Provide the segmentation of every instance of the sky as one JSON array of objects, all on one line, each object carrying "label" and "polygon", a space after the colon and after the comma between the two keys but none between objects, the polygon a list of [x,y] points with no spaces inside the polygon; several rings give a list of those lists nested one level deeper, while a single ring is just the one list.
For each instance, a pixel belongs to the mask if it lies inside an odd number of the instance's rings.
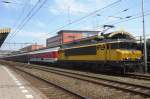
[{"label": "sky", "polygon": [[[12,45],[6,43],[34,43],[46,45],[46,38],[52,37],[52,36],[56,35],[58,31],[65,29],[74,30],[103,30],[102,26],[106,24],[113,25],[116,27],[106,32],[112,31],[123,30],[124,30],[131,33],[135,36],[139,36],[143,35],[142,32],[142,18],[131,19],[133,18],[141,16],[141,1],[143,0],[47,0],[46,2],[40,10],[28,21],[27,22],[23,28],[17,32],[19,27],[23,22],[22,20],[26,17],[31,10],[36,4],[37,2],[40,6],[44,0],[0,0],[0,28],[2,28],[6,27],[11,28],[11,32],[7,38],[1,49],[10,49],[10,50],[18,48],[25,46],[25,44]],[[145,23],[146,37],[150,38],[150,9],[149,4],[150,6],[150,0],[144,0],[144,11],[146,16],[145,17]],[[91,15],[79,21],[69,25],[68,24],[73,22],[89,14],[90,13],[92,13]],[[106,8],[103,8],[111,4],[116,1],[120,1],[115,4]],[[99,10],[98,9],[102,9],[93,14],[92,12]],[[7,1],[12,3],[5,3],[2,1]],[[126,18],[127,16],[131,16],[130,18]],[[131,20],[129,21],[126,20]]]}]

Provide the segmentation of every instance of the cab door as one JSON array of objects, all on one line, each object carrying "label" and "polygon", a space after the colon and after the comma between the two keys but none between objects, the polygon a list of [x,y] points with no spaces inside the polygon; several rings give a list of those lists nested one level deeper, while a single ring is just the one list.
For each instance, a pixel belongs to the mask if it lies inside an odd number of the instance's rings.
[{"label": "cab door", "polygon": [[105,44],[100,44],[102,45],[98,45],[97,48],[97,56],[98,60],[103,61],[107,60],[106,59],[106,48]]},{"label": "cab door", "polygon": [[106,51],[106,61],[110,61],[111,59],[111,48],[110,44],[106,44],[106,49],[105,47]]}]

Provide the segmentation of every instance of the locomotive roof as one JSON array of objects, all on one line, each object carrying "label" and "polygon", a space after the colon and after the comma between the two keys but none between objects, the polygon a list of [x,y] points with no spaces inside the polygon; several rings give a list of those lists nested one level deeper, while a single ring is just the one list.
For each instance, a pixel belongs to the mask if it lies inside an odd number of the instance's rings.
[{"label": "locomotive roof", "polygon": [[131,33],[124,31],[117,31],[113,32],[105,34],[102,33],[101,35],[96,35],[88,37],[75,40],[67,43],[63,44],[63,46],[68,46],[72,45],[70,46],[78,44],[81,45],[82,42],[83,44],[83,42],[87,44],[90,44],[92,40],[106,42],[106,39],[108,42],[108,40],[112,41],[111,40],[123,39],[130,40],[135,40],[135,39],[131,34]]},{"label": "locomotive roof", "polygon": [[58,31],[58,35],[60,33],[67,32],[65,33],[70,32],[68,33],[72,32],[76,33],[77,32],[99,32],[101,31],[89,30],[62,30]]},{"label": "locomotive roof", "polygon": [[113,32],[105,34],[103,35],[107,38],[109,38],[113,39],[118,38],[131,39],[136,39],[132,36],[134,35],[131,35],[131,33],[124,31],[116,31],[114,32]]},{"label": "locomotive roof", "polygon": [[94,46],[108,43],[114,43],[125,42],[132,43],[130,42],[135,43],[137,43],[136,40],[129,40],[123,39],[120,39],[116,40],[107,40],[98,42],[94,44],[82,45],[70,47],[66,48],[62,48],[61,50],[69,49],[83,47]]}]

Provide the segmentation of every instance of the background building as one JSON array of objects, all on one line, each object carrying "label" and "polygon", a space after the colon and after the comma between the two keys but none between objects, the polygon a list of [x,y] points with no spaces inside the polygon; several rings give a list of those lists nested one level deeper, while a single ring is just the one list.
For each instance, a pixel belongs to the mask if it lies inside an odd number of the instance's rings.
[{"label": "background building", "polygon": [[23,52],[28,52],[36,50],[43,48],[45,47],[43,45],[39,45],[35,44],[34,45],[30,45],[23,48],[19,50]]},{"label": "background building", "polygon": [[67,43],[72,41],[88,37],[96,35],[98,35],[100,31],[90,31],[84,30],[86,31],[82,30],[63,30],[59,31],[57,35],[53,37],[48,38],[46,41],[46,47],[52,47]]}]

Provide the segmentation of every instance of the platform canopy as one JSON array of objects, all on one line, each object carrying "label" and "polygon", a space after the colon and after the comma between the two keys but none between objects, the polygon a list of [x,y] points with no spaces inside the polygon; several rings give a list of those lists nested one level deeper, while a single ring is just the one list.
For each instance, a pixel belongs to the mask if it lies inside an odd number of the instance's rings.
[{"label": "platform canopy", "polygon": [[1,47],[6,38],[10,32],[12,30],[9,28],[4,28],[0,29],[0,47]]}]

